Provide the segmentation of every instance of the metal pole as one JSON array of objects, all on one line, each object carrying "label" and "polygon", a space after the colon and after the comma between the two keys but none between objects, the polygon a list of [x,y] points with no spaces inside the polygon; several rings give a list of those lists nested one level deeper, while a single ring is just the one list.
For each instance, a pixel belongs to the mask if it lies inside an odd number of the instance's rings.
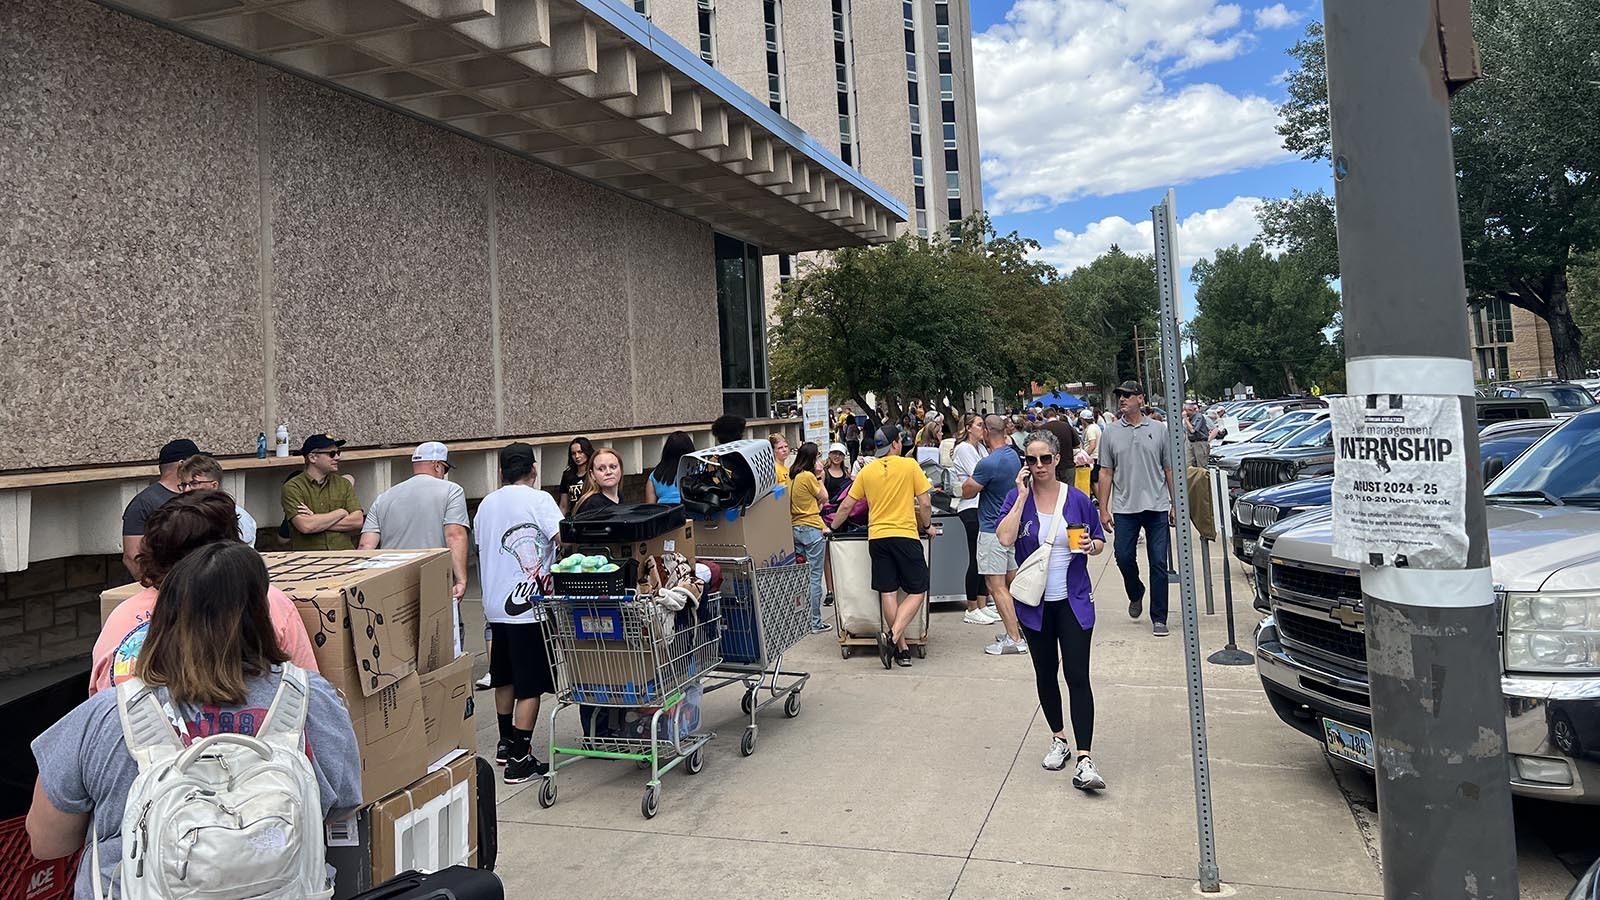
[{"label": "metal pole", "polygon": [[[1205,615],[1210,616],[1215,614],[1214,596],[1210,560],[1210,541],[1202,537],[1200,541],[1202,568],[1206,608]],[[1228,551],[1224,547],[1224,557]]]},{"label": "metal pole", "polygon": [[1211,664],[1237,666],[1254,664],[1254,656],[1249,652],[1241,649],[1237,646],[1230,566],[1230,551],[1225,545],[1222,555],[1224,593],[1225,591],[1225,612],[1227,631],[1227,643],[1224,648],[1213,653],[1207,658]]},{"label": "metal pole", "polygon": [[1441,539],[1409,553],[1378,550],[1373,528],[1356,524],[1366,498],[1336,485],[1376,464],[1342,444],[1336,464],[1335,539],[1359,548],[1368,660],[1384,886],[1386,898],[1516,898],[1518,887],[1495,605],[1491,581],[1468,337],[1448,89],[1474,77],[1476,66],[1466,0],[1325,3],[1326,53],[1350,401],[1339,402],[1342,416],[1382,409],[1424,422],[1432,434],[1460,434],[1460,452],[1436,460],[1444,506],[1455,505],[1452,519],[1441,515],[1428,533]]},{"label": "metal pole", "polygon": [[[1182,461],[1184,432],[1168,425],[1169,450],[1177,479],[1173,490],[1177,552],[1192,744],[1199,855],[1198,878],[1200,890],[1211,894],[1221,890],[1215,843],[1204,702],[1204,692],[1193,560],[1192,532],[1189,526],[1189,501],[1185,478],[1176,474],[1186,470]],[[1177,316],[1179,290],[1174,192],[1169,189],[1163,203],[1152,209],[1156,255],[1156,270],[1161,296],[1161,342],[1167,398],[1182,396],[1182,367],[1176,363],[1179,351]]]}]

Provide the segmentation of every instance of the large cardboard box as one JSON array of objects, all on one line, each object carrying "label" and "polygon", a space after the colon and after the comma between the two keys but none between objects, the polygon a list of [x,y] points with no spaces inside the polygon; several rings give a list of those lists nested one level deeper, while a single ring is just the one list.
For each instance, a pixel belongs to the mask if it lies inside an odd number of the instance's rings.
[{"label": "large cardboard box", "polygon": [[327,860],[336,870],[335,898],[354,897],[408,870],[435,871],[451,865],[476,866],[478,854],[477,758],[470,753],[422,777],[408,786],[366,806],[346,820],[328,825]]},{"label": "large cardboard box", "polygon": [[651,539],[643,541],[602,544],[585,544],[581,546],[605,547],[608,556],[614,560],[638,559],[643,560],[651,556],[659,556],[665,552],[676,551],[692,562],[696,557],[696,523],[690,521],[677,528]]},{"label": "large cardboard box", "polygon": [[768,495],[758,500],[730,522],[725,515],[694,522],[698,529],[695,538],[695,547],[702,556],[731,558],[750,557],[757,568],[792,564],[795,560],[789,498],[786,490],[778,494]]},{"label": "large cardboard box", "polygon": [[362,794],[364,799],[382,797],[420,778],[435,757],[428,757],[421,676],[412,673],[371,695],[363,695],[356,686],[330,679],[342,695],[352,720],[360,752],[362,771]]},{"label": "large cardboard box", "polygon": [[474,752],[476,745],[473,681],[473,656],[463,655],[450,664],[420,676],[426,749],[423,755],[430,765],[458,748]]},{"label": "large cardboard box", "polygon": [[143,586],[137,583],[108,588],[101,592],[101,620],[103,624],[107,621],[110,615],[120,604],[143,590]]}]

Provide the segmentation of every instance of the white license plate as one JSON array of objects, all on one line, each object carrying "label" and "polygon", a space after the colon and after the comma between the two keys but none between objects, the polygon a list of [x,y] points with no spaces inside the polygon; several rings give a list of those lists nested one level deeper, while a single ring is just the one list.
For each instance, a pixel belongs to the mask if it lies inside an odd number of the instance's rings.
[{"label": "white license plate", "polygon": [[1253,559],[1257,546],[1257,541],[1252,539],[1244,539],[1242,545],[1243,554],[1244,558],[1248,560]]},{"label": "white license plate", "polygon": [[1331,755],[1360,765],[1370,770],[1375,769],[1375,755],[1371,732],[1343,724],[1324,717],[1325,746]]}]

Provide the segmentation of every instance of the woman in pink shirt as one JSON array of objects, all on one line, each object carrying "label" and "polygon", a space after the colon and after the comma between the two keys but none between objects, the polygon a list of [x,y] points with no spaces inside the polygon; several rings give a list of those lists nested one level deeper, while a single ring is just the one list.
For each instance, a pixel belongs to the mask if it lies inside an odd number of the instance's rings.
[{"label": "woman in pink shirt", "polygon": [[[139,561],[144,589],[119,605],[106,620],[94,647],[89,694],[116,686],[134,673],[134,666],[148,630],[163,578],[179,560],[196,548],[219,541],[238,541],[238,522],[234,501],[222,491],[190,491],[170,500],[149,516]],[[268,606],[279,645],[289,656],[291,662],[310,673],[318,670],[311,643],[296,606],[276,587],[268,589]]]}]

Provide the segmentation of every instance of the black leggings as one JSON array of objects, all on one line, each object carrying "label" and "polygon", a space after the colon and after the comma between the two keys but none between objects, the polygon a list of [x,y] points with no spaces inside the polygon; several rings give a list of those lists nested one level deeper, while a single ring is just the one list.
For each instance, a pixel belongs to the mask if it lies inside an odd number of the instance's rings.
[{"label": "black leggings", "polygon": [[1094,721],[1094,702],[1089,676],[1092,629],[1081,628],[1068,600],[1041,603],[1042,629],[1038,631],[1022,627],[1036,676],[1038,698],[1052,733],[1063,731],[1062,697],[1055,671],[1059,661],[1069,692],[1070,711],[1076,748],[1082,751],[1091,751]]},{"label": "black leggings", "polygon": [[969,560],[965,581],[966,594],[969,602],[974,601],[987,594],[984,578],[979,574],[976,557],[978,536],[980,529],[979,509],[975,508],[961,510],[958,514],[966,529]]}]

